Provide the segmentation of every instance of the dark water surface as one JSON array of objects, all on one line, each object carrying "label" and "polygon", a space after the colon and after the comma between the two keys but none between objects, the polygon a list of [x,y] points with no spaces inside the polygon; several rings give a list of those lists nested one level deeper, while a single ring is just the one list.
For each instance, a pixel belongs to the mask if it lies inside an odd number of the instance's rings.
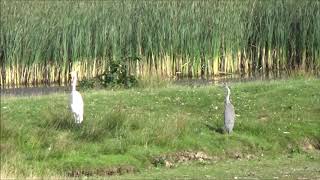
[{"label": "dark water surface", "polygon": [[46,86],[48,87],[23,87],[17,88],[1,89],[1,96],[28,96],[41,95],[45,95],[55,93],[59,93],[63,92],[67,93],[70,92],[71,88],[70,87],[62,86],[56,86],[50,87]]},{"label": "dark water surface", "polygon": [[226,83],[230,84],[235,83],[243,82],[262,81],[267,81],[284,79],[288,79],[288,76],[276,77],[267,77],[263,76],[249,77],[231,76],[225,76],[223,77],[217,77],[209,79],[190,79],[186,78],[182,79],[179,79],[173,82],[173,83],[177,85],[196,86],[197,86],[216,85]]},{"label": "dark water surface", "polygon": [[[263,76],[255,77],[238,77],[224,76],[226,77],[222,77],[207,79],[190,79],[186,78],[174,80],[171,82],[176,85],[187,86],[191,86],[193,87],[198,86],[217,85],[226,82],[230,84],[234,83],[243,82],[261,81],[261,80],[265,81],[276,80],[280,80],[280,79],[284,80],[289,78],[285,76],[281,77],[261,77]],[[24,96],[45,95],[55,93],[70,93],[71,89],[71,86],[45,86],[41,87],[25,87],[1,89],[1,96]]]}]

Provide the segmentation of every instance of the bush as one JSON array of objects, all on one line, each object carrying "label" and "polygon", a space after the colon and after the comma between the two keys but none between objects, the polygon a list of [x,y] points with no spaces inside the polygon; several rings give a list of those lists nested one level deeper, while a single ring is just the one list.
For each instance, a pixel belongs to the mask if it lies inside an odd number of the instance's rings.
[{"label": "bush", "polygon": [[89,79],[84,79],[80,81],[79,82],[79,87],[82,89],[88,89],[101,88],[102,86],[99,78],[93,78]]},{"label": "bush", "polygon": [[137,84],[137,80],[133,75],[129,75],[127,71],[127,67],[123,62],[117,61],[111,61],[110,68],[110,70],[105,71],[101,76],[100,74],[99,78],[101,82],[104,87],[113,86],[123,86],[127,88],[129,88],[134,86]]},{"label": "bush", "polygon": [[110,87],[121,87],[130,88],[135,86],[139,83],[138,82],[135,76],[131,75],[129,75],[127,71],[127,67],[124,62],[118,61],[111,61],[110,65],[110,69],[107,70],[102,74],[95,78],[82,80],[79,83],[80,88],[88,89],[89,88],[93,88],[100,87],[98,88],[105,87],[103,88]]}]

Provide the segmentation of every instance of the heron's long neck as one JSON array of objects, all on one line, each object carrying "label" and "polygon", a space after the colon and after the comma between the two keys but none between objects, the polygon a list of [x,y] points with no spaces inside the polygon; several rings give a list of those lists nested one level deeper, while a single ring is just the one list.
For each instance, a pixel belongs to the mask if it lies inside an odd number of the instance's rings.
[{"label": "heron's long neck", "polygon": [[72,83],[72,91],[76,91],[76,88],[77,78],[73,78]]},{"label": "heron's long neck", "polygon": [[230,103],[230,89],[227,87],[226,86],[227,90],[226,103]]}]

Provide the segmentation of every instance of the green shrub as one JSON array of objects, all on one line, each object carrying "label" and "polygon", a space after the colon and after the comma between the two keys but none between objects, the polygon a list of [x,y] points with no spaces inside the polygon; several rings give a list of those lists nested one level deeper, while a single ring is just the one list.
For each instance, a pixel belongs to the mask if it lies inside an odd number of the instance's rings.
[{"label": "green shrub", "polygon": [[84,79],[80,81],[79,82],[79,87],[82,89],[89,89],[100,88],[102,87],[101,82],[99,78],[87,78],[89,79]]},{"label": "green shrub", "polygon": [[99,77],[101,83],[104,87],[113,86],[120,86],[128,88],[135,86],[137,84],[137,80],[133,75],[129,75],[127,71],[128,68],[126,66],[124,62],[118,61],[111,61],[110,68],[111,69],[107,70],[101,75]]},{"label": "green shrub", "polygon": [[79,83],[80,88],[87,89],[98,88],[105,87],[103,88],[110,87],[119,87],[130,88],[135,86],[139,83],[136,77],[128,73],[127,70],[128,69],[124,62],[118,61],[111,61],[109,70],[105,70],[105,72],[98,76],[94,78],[89,79],[85,79],[79,82]]}]

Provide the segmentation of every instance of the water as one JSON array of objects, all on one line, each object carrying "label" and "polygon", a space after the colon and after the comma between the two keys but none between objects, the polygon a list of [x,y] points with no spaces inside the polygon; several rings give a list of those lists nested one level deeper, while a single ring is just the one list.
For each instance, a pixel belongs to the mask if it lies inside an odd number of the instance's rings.
[{"label": "water", "polygon": [[[285,79],[288,79],[289,76],[261,76],[241,77],[236,75],[230,76],[226,75],[228,76],[221,76],[212,78],[204,79],[194,79],[184,78],[173,80],[173,84],[184,86],[190,86],[194,87],[201,86],[216,85],[221,84],[226,82],[230,84],[234,83],[243,82],[261,81],[261,80],[265,81]],[[54,93],[70,93],[71,89],[71,86],[43,86],[41,87],[25,87],[13,88],[1,89],[1,96],[27,96],[46,95]]]},{"label": "water", "polygon": [[248,76],[230,75],[226,75],[224,76],[220,76],[207,79],[192,79],[184,78],[174,81],[174,84],[179,85],[193,86],[197,86],[216,85],[226,83],[230,84],[235,83],[243,82],[262,81],[278,80],[282,79],[288,79],[289,77],[288,75],[276,76],[262,76],[264,75]]},{"label": "water", "polygon": [[54,86],[52,87],[46,86],[42,87],[23,87],[17,88],[1,89],[1,96],[30,96],[41,95],[45,95],[55,93],[69,93],[71,89],[71,87],[63,86]]}]

